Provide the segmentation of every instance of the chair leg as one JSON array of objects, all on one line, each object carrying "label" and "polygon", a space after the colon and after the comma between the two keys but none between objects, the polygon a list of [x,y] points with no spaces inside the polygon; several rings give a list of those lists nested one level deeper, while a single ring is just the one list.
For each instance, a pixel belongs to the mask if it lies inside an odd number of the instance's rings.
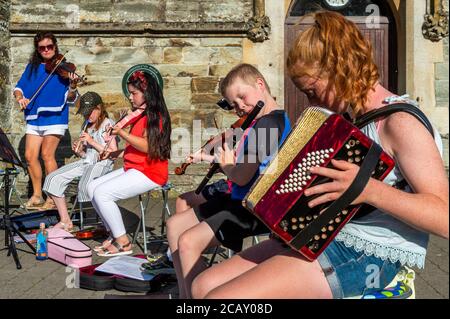
[{"label": "chair leg", "polygon": [[[143,242],[144,254],[147,255],[147,237],[146,232],[145,217],[145,213],[146,207],[143,206],[142,198],[140,198],[141,219],[141,220],[143,236]],[[147,203],[147,207],[149,199],[150,196],[148,196]]]},{"label": "chair leg", "polygon": [[138,225],[134,233],[132,242],[133,246],[135,244],[137,240],[137,236],[141,227],[142,219],[143,218],[141,218],[138,223]]},{"label": "chair leg", "polygon": [[168,205],[168,191],[163,189],[162,191],[163,201],[163,205],[161,219],[161,236],[164,236],[164,232],[166,216],[166,211],[168,215],[170,218],[171,214]]},{"label": "chair leg", "polygon": [[73,221],[74,221],[73,219],[73,215],[75,208],[77,205],[78,201],[78,198],[77,195],[73,204],[69,213],[69,215],[72,220]]},{"label": "chair leg", "polygon": [[216,246],[213,254],[209,262],[208,267],[208,268],[212,266],[217,255],[218,251],[220,247],[221,246]]},{"label": "chair leg", "polygon": [[83,216],[84,214],[82,206],[82,202],[79,202],[80,214],[80,228],[81,230],[84,229],[84,216]]}]

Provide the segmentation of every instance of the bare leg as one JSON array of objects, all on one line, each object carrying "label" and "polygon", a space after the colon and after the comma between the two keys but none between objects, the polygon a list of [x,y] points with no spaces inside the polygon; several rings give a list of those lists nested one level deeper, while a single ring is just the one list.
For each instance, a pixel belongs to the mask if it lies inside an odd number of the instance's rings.
[{"label": "bare leg", "polygon": [[[279,241],[273,240],[267,240],[256,245],[252,246],[231,258],[214,265],[197,276],[192,283],[192,297],[196,299],[202,299],[213,289],[226,283],[239,276],[245,272],[257,266],[258,264],[271,257],[286,250]],[[228,266],[232,262],[233,267]]]},{"label": "bare leg", "polygon": [[182,212],[206,202],[206,200],[202,194],[197,195],[194,191],[193,191],[182,194],[178,197],[176,201],[176,213],[178,213]]},{"label": "bare leg", "polygon": [[[58,168],[55,157],[55,153],[59,143],[62,136],[60,135],[47,135],[43,137],[41,156],[44,162],[45,169],[46,175],[54,171]],[[48,196],[47,203],[51,204],[51,198]]]},{"label": "bare leg", "polygon": [[69,230],[73,227],[73,226],[72,222],[68,213],[65,197],[59,197],[51,195],[50,196],[53,200],[57,208],[60,218],[60,222],[65,224]]},{"label": "bare leg", "polygon": [[25,158],[28,165],[28,172],[29,172],[33,188],[33,193],[32,198],[33,202],[39,201],[42,197],[42,169],[39,160],[39,154],[43,140],[43,137],[36,135],[26,134],[25,149]]},{"label": "bare leg", "polygon": [[176,273],[178,279],[179,297],[181,299],[187,298],[184,282],[184,278],[181,269],[181,264],[178,249],[178,241],[182,233],[199,223],[199,221],[192,208],[186,211],[182,212],[178,212],[167,220],[167,237]]},{"label": "bare leg", "polygon": [[188,298],[191,298],[191,288],[193,280],[202,272],[207,268],[207,266],[202,259],[202,254],[207,248],[220,245],[220,243],[215,236],[214,232],[208,224],[204,222],[202,222],[197,225],[182,233],[178,241],[178,249],[185,290]]},{"label": "bare leg", "polygon": [[[200,275],[196,284],[206,283],[208,279],[213,279],[220,285],[207,292],[205,298],[249,298],[320,298],[332,298],[331,290],[322,269],[317,261],[311,262],[306,260],[298,253],[287,247],[281,251],[275,245],[272,249],[276,254],[261,262],[256,256],[259,253],[271,255],[263,250],[272,244],[264,242],[239,255],[235,256],[219,265],[209,269]],[[244,260],[244,258],[252,258],[253,260]],[[199,293],[196,297],[203,297]],[[197,293],[201,290],[196,287]],[[209,290],[204,288],[203,292]]]}]

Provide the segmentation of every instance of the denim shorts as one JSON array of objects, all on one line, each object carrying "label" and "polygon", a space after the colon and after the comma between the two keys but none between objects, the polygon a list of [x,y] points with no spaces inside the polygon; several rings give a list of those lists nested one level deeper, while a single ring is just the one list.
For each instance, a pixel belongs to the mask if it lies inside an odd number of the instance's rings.
[{"label": "denim shorts", "polygon": [[402,266],[399,262],[393,263],[388,260],[383,260],[374,256],[368,256],[362,252],[357,252],[354,248],[345,246],[344,243],[334,240],[317,259],[320,264],[329,284],[334,298],[337,299],[357,296],[383,289],[392,281]]}]

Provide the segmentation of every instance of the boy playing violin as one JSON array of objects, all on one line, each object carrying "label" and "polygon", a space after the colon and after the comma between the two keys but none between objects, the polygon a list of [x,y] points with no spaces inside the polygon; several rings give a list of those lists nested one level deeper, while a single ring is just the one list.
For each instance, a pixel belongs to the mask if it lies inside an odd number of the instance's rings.
[{"label": "boy playing violin", "polygon": [[[167,220],[167,235],[179,284],[180,298],[191,298],[191,284],[195,277],[207,268],[201,260],[201,255],[207,248],[222,245],[235,251],[241,251],[244,237],[267,233],[268,229],[241,205],[241,201],[280,144],[287,135],[290,129],[290,124],[286,114],[277,104],[270,94],[270,90],[262,74],[254,66],[247,64],[240,64],[232,69],[220,84],[221,93],[235,109],[239,113],[249,114],[254,108],[259,100],[264,102],[264,106],[240,141],[235,155],[234,150],[226,143],[215,152],[215,160],[232,184],[230,196],[224,196],[204,203],[177,214]],[[278,133],[270,135],[271,131]]]}]

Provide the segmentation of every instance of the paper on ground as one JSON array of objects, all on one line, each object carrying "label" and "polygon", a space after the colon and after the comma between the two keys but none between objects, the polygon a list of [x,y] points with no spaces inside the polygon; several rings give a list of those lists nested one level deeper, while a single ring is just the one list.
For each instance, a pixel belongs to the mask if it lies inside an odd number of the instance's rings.
[{"label": "paper on ground", "polygon": [[143,263],[147,262],[146,259],[128,256],[116,256],[118,257],[113,257],[95,269],[99,271],[111,274],[121,275],[130,278],[146,281],[153,279],[153,275],[141,271],[141,267]]}]

